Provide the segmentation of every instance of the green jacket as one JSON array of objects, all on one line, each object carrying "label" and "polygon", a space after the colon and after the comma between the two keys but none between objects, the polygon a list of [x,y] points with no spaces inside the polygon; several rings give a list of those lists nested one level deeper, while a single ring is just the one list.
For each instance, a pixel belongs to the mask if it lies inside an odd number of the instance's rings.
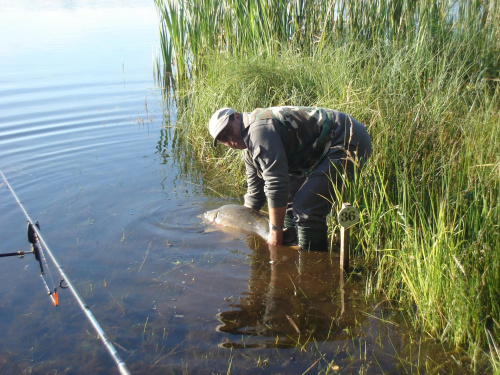
[{"label": "green jacket", "polygon": [[245,203],[255,209],[259,209],[265,204],[266,196],[270,207],[282,207],[287,205],[289,186],[289,174],[306,176],[311,174],[332,147],[346,148],[350,145],[356,146],[358,142],[357,133],[362,132],[366,133],[364,126],[347,115],[343,113],[329,109],[308,107],[272,107],[270,108],[259,108],[250,113],[243,113],[242,120],[242,132],[247,149],[243,151],[246,169],[248,190],[245,196]]}]

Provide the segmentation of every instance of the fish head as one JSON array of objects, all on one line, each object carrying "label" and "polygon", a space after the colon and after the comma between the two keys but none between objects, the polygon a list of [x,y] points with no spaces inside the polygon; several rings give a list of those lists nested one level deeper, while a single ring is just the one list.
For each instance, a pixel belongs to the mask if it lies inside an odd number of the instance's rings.
[{"label": "fish head", "polygon": [[205,221],[213,223],[216,222],[219,210],[218,209],[214,209],[206,212],[203,214],[203,217]]}]

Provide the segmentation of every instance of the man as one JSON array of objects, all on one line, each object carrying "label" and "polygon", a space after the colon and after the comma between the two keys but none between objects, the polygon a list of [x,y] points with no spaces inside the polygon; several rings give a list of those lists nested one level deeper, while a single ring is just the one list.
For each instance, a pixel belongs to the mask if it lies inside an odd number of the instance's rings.
[{"label": "man", "polygon": [[352,176],[356,165],[360,167],[371,154],[371,140],[364,126],[346,114],[325,108],[303,107],[272,107],[270,108],[259,108],[250,113],[239,113],[230,108],[219,109],[212,116],[209,122],[209,131],[214,140],[213,147],[219,142],[226,146],[243,151],[247,177],[247,193],[244,197],[245,205],[257,211],[267,202],[269,209],[270,233],[267,242],[272,246],[282,245],[283,230],[297,230],[299,247],[304,250],[328,251],[326,217],[332,208],[333,184],[341,188],[344,176]]}]

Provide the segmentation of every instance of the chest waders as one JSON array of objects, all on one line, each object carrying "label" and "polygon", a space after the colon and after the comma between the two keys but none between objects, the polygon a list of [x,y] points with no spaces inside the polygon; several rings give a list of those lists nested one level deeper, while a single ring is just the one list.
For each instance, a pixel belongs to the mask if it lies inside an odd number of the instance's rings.
[{"label": "chest waders", "polygon": [[314,251],[329,251],[328,240],[328,233],[327,226],[325,220],[325,225],[321,227],[309,227],[302,225],[297,225],[298,235],[299,241],[298,242],[301,250]]},{"label": "chest waders", "polygon": [[[287,209],[284,223],[286,230],[296,231],[300,248],[304,250],[329,251],[326,218],[331,211],[334,186],[341,191],[344,178],[350,178],[349,171],[362,167],[361,159],[366,161],[372,153],[371,141],[365,127],[347,114],[328,109],[305,107],[273,107],[265,109],[257,109],[253,112],[244,114],[243,122],[246,129],[255,121],[266,120],[277,121],[280,138],[286,153],[290,178],[290,193],[287,200]],[[253,160],[257,173],[261,177],[258,164]],[[352,153],[357,161],[353,162]]]},{"label": "chest waders", "polygon": [[[318,207],[318,196],[313,190],[306,194],[307,188],[299,195],[300,202],[296,202],[295,198],[296,194],[304,184],[310,180],[307,175],[315,171],[317,165],[326,161],[329,165],[329,161],[326,155],[330,146],[332,129],[324,127],[321,133],[320,152],[308,153],[309,157],[315,154],[317,161],[311,160],[308,164],[308,169],[297,172],[302,172],[300,176],[295,173],[290,173],[290,194],[288,198],[287,208],[284,221],[284,225],[287,239],[284,245],[295,245],[298,243],[302,250],[321,251],[329,251],[328,243],[326,219],[326,215],[321,214],[321,219],[314,212],[310,212],[315,219],[313,220],[307,220],[309,213],[307,207],[310,201],[313,209]],[[284,123],[277,118],[273,119],[279,122],[280,130],[280,137],[285,148],[289,150],[295,148],[288,143],[290,139],[297,140],[301,135],[300,125],[296,128],[290,126]],[[246,158],[255,166],[258,176],[262,178],[259,165],[253,158],[251,153],[247,150]],[[293,151],[287,158],[289,163],[296,164],[290,159],[301,160],[307,159],[307,155],[294,154]],[[331,205],[326,198],[320,198],[325,201],[319,204],[324,207],[321,211],[330,211]],[[243,125],[246,130],[253,123],[246,113],[244,116]],[[314,177],[315,180],[321,179],[323,184],[330,184],[326,175],[322,179],[319,175]],[[296,206],[302,207],[299,212],[294,211]],[[290,138],[290,132],[296,134]]]},{"label": "chest waders", "polygon": [[[328,251],[328,231],[325,212],[330,211],[331,205],[329,201],[310,191],[311,185],[313,187],[319,183],[330,184],[326,177],[322,178],[318,174],[308,178],[304,177],[290,176],[290,194],[287,206],[284,225],[287,231],[295,232],[298,244],[301,250],[314,251]],[[317,215],[318,207],[321,211],[320,215]],[[287,238],[292,238],[289,233]]]}]

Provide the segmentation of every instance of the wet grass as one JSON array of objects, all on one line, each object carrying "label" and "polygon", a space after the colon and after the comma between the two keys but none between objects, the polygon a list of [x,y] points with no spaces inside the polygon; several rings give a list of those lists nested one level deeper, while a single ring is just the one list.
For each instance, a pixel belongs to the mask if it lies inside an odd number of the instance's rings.
[{"label": "wet grass", "polygon": [[[164,43],[176,53],[172,61],[163,60],[163,66],[175,68],[165,76],[176,79],[175,98],[178,111],[176,126],[177,158],[204,180],[208,190],[223,195],[241,197],[245,187],[244,170],[238,153],[227,149],[212,149],[206,125],[215,108],[230,106],[241,112],[276,105],[310,105],[328,107],[349,113],[366,125],[373,140],[374,154],[364,170],[333,198],[337,203],[348,201],[361,209],[361,220],[353,234],[354,255],[361,255],[367,291],[395,302],[407,311],[414,326],[448,346],[463,347],[472,358],[472,367],[487,357],[492,371],[500,371],[498,350],[500,333],[500,260],[499,249],[500,113],[499,63],[500,47],[500,7],[496,1],[459,1],[451,3],[439,1],[405,2],[390,1],[328,2],[268,2],[253,1],[244,6],[237,2],[221,1],[212,7],[189,8],[188,3],[180,2],[185,12],[168,12],[170,2],[157,0],[163,18]],[[173,40],[179,37],[165,24],[168,14],[185,17],[183,21],[189,30],[182,34],[184,45]],[[332,236],[337,228],[333,216],[331,222]],[[203,18],[202,11],[210,22],[192,22]]]}]

